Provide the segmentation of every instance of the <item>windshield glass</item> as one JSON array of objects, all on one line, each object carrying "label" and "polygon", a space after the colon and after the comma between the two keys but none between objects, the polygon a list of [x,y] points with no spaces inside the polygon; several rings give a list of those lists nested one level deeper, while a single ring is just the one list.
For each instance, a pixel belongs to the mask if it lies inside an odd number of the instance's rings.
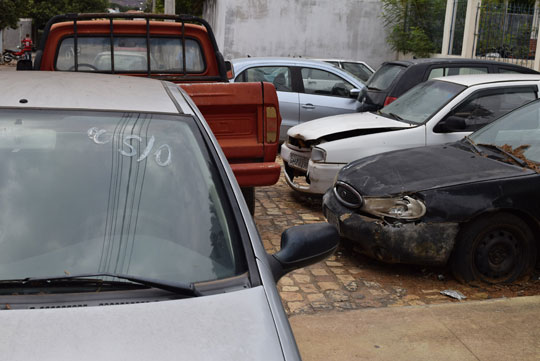
[{"label": "windshield glass", "polygon": [[495,145],[508,152],[524,160],[532,161],[536,163],[540,163],[540,101],[535,101],[516,110],[502,117],[471,135],[470,138],[473,142],[479,145]]},{"label": "windshield glass", "polygon": [[407,67],[399,65],[391,64],[385,64],[372,75],[367,84],[368,89],[381,90],[386,90],[392,83]]},{"label": "windshield glass", "polygon": [[440,109],[467,87],[460,85],[443,81],[429,81],[424,83],[419,84],[390,104],[379,111],[384,115],[390,115],[394,118],[399,118],[411,123],[418,124],[422,124],[426,121],[436,112]]},{"label": "windshield glass", "polygon": [[0,243],[0,280],[88,273],[118,273],[166,281],[191,282],[221,279],[245,273],[247,269],[237,230],[231,221],[229,205],[216,168],[205,146],[201,133],[192,117],[157,114],[94,112],[9,110],[0,111]]}]

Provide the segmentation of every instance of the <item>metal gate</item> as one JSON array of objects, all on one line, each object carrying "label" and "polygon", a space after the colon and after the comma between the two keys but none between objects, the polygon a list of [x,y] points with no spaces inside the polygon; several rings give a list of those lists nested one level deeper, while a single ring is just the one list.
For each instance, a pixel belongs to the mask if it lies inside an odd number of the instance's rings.
[{"label": "metal gate", "polygon": [[478,6],[476,16],[476,28],[475,39],[473,44],[475,57],[479,58],[497,60],[527,66],[533,68],[536,49],[539,24],[539,9],[534,6],[510,4],[489,4]]}]

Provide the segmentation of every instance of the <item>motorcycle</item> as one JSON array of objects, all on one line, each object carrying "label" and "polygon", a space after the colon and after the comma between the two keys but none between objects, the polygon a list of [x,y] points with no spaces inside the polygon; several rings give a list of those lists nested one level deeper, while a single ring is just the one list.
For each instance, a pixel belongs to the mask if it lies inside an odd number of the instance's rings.
[{"label": "motorcycle", "polygon": [[6,49],[3,51],[2,55],[4,63],[9,63],[13,60],[17,60],[24,59],[26,58],[25,51],[19,48],[21,47],[19,46],[16,47],[20,50],[17,51]]}]

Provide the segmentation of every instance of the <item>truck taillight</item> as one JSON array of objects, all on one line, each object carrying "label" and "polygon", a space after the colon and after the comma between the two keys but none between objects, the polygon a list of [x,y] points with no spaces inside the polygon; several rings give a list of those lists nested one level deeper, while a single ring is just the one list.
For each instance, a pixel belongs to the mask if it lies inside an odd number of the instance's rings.
[{"label": "truck taillight", "polygon": [[397,99],[398,98],[394,97],[387,96],[385,99],[383,106],[387,106],[388,105]]},{"label": "truck taillight", "polygon": [[268,106],[266,109],[266,143],[274,143],[277,141],[278,127],[278,121],[276,108],[272,106]]}]

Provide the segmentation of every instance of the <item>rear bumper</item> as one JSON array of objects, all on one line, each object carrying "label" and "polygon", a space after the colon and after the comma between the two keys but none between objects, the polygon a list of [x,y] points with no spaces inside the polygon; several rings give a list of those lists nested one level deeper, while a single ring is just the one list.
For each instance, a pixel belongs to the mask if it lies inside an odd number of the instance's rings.
[{"label": "rear bumper", "polygon": [[274,162],[264,162],[260,163],[242,163],[230,164],[231,167],[238,182],[241,187],[269,186],[275,184],[279,179],[281,168],[279,164]]}]

